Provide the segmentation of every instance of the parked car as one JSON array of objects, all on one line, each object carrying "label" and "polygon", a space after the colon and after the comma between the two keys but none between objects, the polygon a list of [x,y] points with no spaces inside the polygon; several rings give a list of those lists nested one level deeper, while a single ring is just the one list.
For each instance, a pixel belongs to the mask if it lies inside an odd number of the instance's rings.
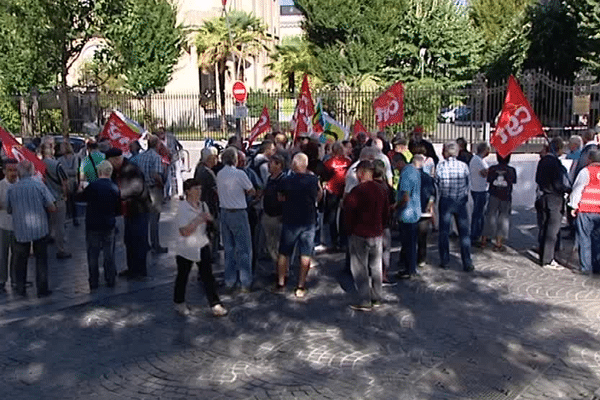
[{"label": "parked car", "polygon": [[471,108],[467,106],[459,106],[453,107],[443,108],[438,116],[438,121],[445,123],[453,123],[457,121],[466,121],[470,120],[472,112]]},{"label": "parked car", "polygon": [[[69,142],[70,142],[74,152],[75,153],[79,152],[85,145],[85,139],[81,137],[77,136],[69,136]],[[54,137],[55,147],[55,157],[57,158],[61,156],[60,148],[60,144],[63,142],[64,138],[62,135],[51,135]]]}]

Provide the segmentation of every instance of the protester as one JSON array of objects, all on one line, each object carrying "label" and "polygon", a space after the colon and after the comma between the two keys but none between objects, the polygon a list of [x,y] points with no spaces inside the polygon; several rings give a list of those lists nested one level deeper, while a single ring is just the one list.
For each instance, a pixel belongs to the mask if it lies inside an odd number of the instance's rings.
[{"label": "protester", "polygon": [[409,279],[417,275],[417,226],[421,216],[421,182],[420,173],[413,165],[408,163],[402,154],[398,153],[394,155],[393,161],[395,166],[400,172],[400,179],[396,202],[396,208],[398,212],[400,239],[402,246],[399,262],[399,267],[398,277],[401,279]]},{"label": "protester", "polygon": [[67,176],[67,182],[66,205],[67,213],[72,219],[74,226],[79,226],[79,222],[77,216],[77,209],[74,198],[77,191],[80,159],[74,154],[72,145],[68,142],[60,142],[61,157],[58,158],[58,161],[62,166]]},{"label": "protester", "polygon": [[427,156],[427,152],[426,147],[420,144],[415,144],[411,151],[413,154],[413,159],[414,161],[414,156],[419,155],[423,156],[422,157],[418,164],[422,165],[421,170],[428,175],[433,178],[435,175],[435,167],[437,163],[431,156]]},{"label": "protester", "polygon": [[[423,128],[420,126],[416,126],[411,134],[411,138],[408,145],[409,151],[413,154],[423,154],[427,160],[427,158],[433,159],[434,165],[438,165],[439,159],[432,144],[428,141],[423,138]],[[416,148],[422,145],[426,152],[422,153]],[[434,174],[429,174],[432,176]],[[427,171],[427,168],[424,169]]]},{"label": "protester", "polygon": [[157,126],[156,135],[160,140],[162,144],[167,151],[167,156],[169,163],[164,166],[165,185],[164,186],[164,195],[166,199],[170,199],[174,193],[173,186],[173,175],[175,175],[175,182],[177,186],[176,190],[177,196],[182,197],[183,195],[183,184],[181,168],[182,170],[182,159],[179,152],[184,148],[172,132],[167,132],[163,123],[159,123]]},{"label": "protester", "polygon": [[577,240],[579,252],[580,268],[580,272],[584,274],[596,274],[600,273],[600,264],[598,261],[598,256],[600,248],[600,175],[600,151],[593,150],[588,153],[587,157],[589,164],[580,171],[574,184],[569,203],[572,210],[572,216],[576,216]]},{"label": "protester", "polygon": [[212,169],[218,163],[218,150],[214,147],[204,147],[201,152],[201,158],[194,172],[194,179],[202,186],[201,197],[201,201],[206,203],[215,222],[213,227],[214,231],[212,235],[209,235],[211,240],[211,247],[212,261],[215,262],[218,260],[218,253],[220,240],[219,207],[219,201],[217,189],[216,176]]},{"label": "protester", "polygon": [[540,240],[539,246],[540,252],[540,262],[542,266],[552,269],[558,269],[562,268],[555,259],[555,252],[565,205],[564,197],[566,193],[570,192],[570,185],[566,169],[562,164],[558,157],[562,155],[564,142],[558,137],[553,139],[550,144],[550,153],[546,155],[539,161],[536,172],[536,182],[541,193],[539,213],[538,217],[541,221]]},{"label": "protester", "polygon": [[283,207],[278,195],[280,183],[284,177],[283,169],[286,161],[280,156],[276,154],[271,157],[268,165],[270,174],[267,180],[263,195],[263,212],[261,224],[265,235],[265,242],[267,251],[276,266],[278,257],[278,248],[281,235]]},{"label": "protester", "polygon": [[80,179],[80,183],[86,181],[90,183],[97,179],[97,173],[96,166],[105,159],[105,155],[99,151],[99,147],[97,142],[93,140],[89,140],[87,144],[87,149],[88,155],[82,158],[79,169]]},{"label": "protester", "polygon": [[264,186],[269,176],[269,170],[268,166],[269,160],[272,155],[276,154],[276,146],[272,141],[268,140],[263,140],[259,149],[258,153],[251,159],[249,163],[249,167],[257,174],[261,181],[261,186]]},{"label": "protester", "polygon": [[66,251],[66,242],[67,242],[65,229],[66,213],[67,212],[66,205],[68,178],[61,164],[54,157],[54,146],[47,145],[42,148],[43,161],[46,167],[44,178],[45,183],[55,199],[56,212],[50,214],[50,225],[51,237],[57,248],[56,259],[62,259],[72,258],[72,254]]},{"label": "protester", "polygon": [[452,215],[455,217],[460,239],[461,257],[464,271],[470,272],[474,269],[471,257],[468,214],[467,213],[467,204],[469,188],[469,178],[470,172],[467,164],[458,160],[459,148],[457,142],[449,142],[444,145],[443,152],[444,159],[437,165],[435,180],[439,190],[439,236],[438,240],[440,259],[440,267],[446,269],[450,261],[449,246],[449,232]]},{"label": "protester", "polygon": [[588,165],[588,156],[589,152],[593,151],[598,150],[598,143],[596,140],[596,133],[594,129],[588,129],[582,134],[583,146],[573,174],[574,177],[576,178],[579,172]]},{"label": "protester", "polygon": [[459,153],[457,159],[469,165],[472,157],[473,157],[473,155],[468,149],[468,144],[466,140],[462,137],[461,137],[456,140],[456,142],[459,147]]},{"label": "protester", "polygon": [[352,162],[345,154],[344,148],[341,142],[335,142],[332,146],[332,156],[324,163],[326,180],[324,187],[325,191],[325,200],[324,220],[329,228],[331,246],[334,251],[338,250],[346,244],[344,234],[340,235],[340,225],[338,222],[339,207],[344,191],[345,176]]},{"label": "protester", "polygon": [[426,263],[427,245],[427,240],[429,229],[432,224],[435,215],[434,210],[436,195],[435,179],[424,171],[425,156],[421,154],[414,154],[412,162],[415,168],[420,171],[421,183],[420,201],[421,203],[421,215],[417,227],[417,266],[422,266]]},{"label": "protester", "polygon": [[225,269],[224,273],[225,285],[228,291],[232,291],[239,281],[241,291],[245,293],[250,291],[252,283],[252,238],[248,219],[246,195],[255,195],[254,187],[245,172],[236,168],[238,161],[238,149],[234,146],[230,146],[222,154],[222,161],[224,166],[217,175],[217,189],[221,210],[220,214],[221,232],[225,256]]},{"label": "protester", "polygon": [[168,252],[168,248],[161,246],[160,243],[159,224],[164,194],[163,190],[164,186],[163,175],[164,169],[161,157],[157,151],[160,140],[157,136],[149,135],[148,140],[148,149],[136,157],[135,162],[142,172],[144,176],[146,185],[148,189],[151,201],[151,206],[149,214],[149,222],[150,242],[153,252],[157,254],[163,254]]},{"label": "protester", "polygon": [[385,178],[385,164],[380,160],[373,160],[373,181],[381,185],[387,195],[389,204],[388,217],[384,222],[382,240],[382,283],[385,285],[391,285],[393,284],[389,277],[389,273],[391,261],[391,244],[392,246],[391,230],[393,215],[392,209],[396,201],[396,194],[393,188],[390,186]]},{"label": "protester", "polygon": [[147,254],[149,250],[148,237],[148,215],[151,203],[149,192],[145,182],[144,175],[138,167],[124,158],[120,149],[112,148],[106,152],[106,157],[113,167],[112,179],[118,186],[121,194],[122,208],[124,219],[124,243],[126,248],[127,270],[122,271],[117,274],[131,280],[143,280],[147,275]]},{"label": "protester", "polygon": [[52,194],[45,185],[33,177],[35,171],[33,163],[28,160],[22,160],[17,166],[19,181],[15,183],[8,189],[6,206],[8,214],[12,214],[15,239],[14,247],[15,253],[16,294],[26,297],[27,265],[32,246],[36,262],[36,279],[37,297],[48,297],[52,292],[49,288],[47,250],[49,230],[48,213],[56,212],[55,200]]},{"label": "protester", "polygon": [[496,242],[493,249],[497,251],[505,251],[503,241],[508,238],[509,230],[513,187],[517,182],[517,177],[516,170],[512,167],[508,165],[510,161],[510,155],[503,157],[497,154],[498,164],[490,167],[487,176],[487,181],[489,184],[489,202],[483,235],[481,242],[481,247],[485,247],[489,238],[496,238]]},{"label": "protester", "polygon": [[351,268],[358,296],[357,302],[350,306],[354,309],[360,311],[368,311],[381,304],[382,296],[382,239],[384,226],[389,216],[389,206],[388,195],[380,184],[373,181],[373,166],[371,161],[361,161],[357,166],[357,176],[360,183],[346,197],[344,201],[345,216],[349,237],[349,248],[351,260]]},{"label": "protester", "polygon": [[187,179],[182,186],[185,194],[185,201],[180,202],[176,219],[178,231],[178,237],[176,250],[177,275],[175,280],[174,295],[175,310],[182,315],[191,315],[191,309],[185,302],[185,295],[189,274],[194,262],[198,267],[200,277],[203,283],[207,300],[214,316],[218,317],[226,315],[228,312],[221,303],[216,289],[216,285],[212,270],[210,243],[207,233],[207,224],[215,224],[207,204],[201,201],[202,186],[195,179]]},{"label": "protester", "polygon": [[471,195],[473,200],[473,207],[471,221],[471,242],[474,246],[479,244],[484,224],[485,209],[488,199],[488,185],[487,181],[488,169],[488,165],[485,159],[490,154],[490,147],[486,142],[482,142],[477,145],[477,153],[473,155],[469,164],[470,176],[469,180],[470,184]]},{"label": "protester", "polygon": [[302,298],[307,294],[306,281],[314,248],[315,228],[315,223],[317,215],[316,205],[322,197],[322,193],[317,176],[308,171],[308,157],[303,153],[297,153],[292,160],[292,173],[281,181],[279,187],[280,199],[283,203],[282,216],[282,228],[277,267],[277,281],[274,291],[282,293],[285,289],[286,279],[288,271],[289,259],[292,255],[296,245],[300,256],[300,267],[298,283],[294,292],[296,297]]},{"label": "protester", "polygon": [[116,184],[110,180],[113,170],[111,162],[104,160],[97,167],[98,178],[88,185],[84,190],[82,198],[87,204],[85,225],[86,229],[86,241],[89,276],[89,286],[92,291],[97,289],[99,285],[99,257],[101,251],[103,255],[104,278],[108,287],[114,287],[116,276],[115,253],[114,255],[116,218],[121,212],[121,194]]},{"label": "protester", "polygon": [[3,162],[3,168],[5,176],[0,182],[0,292],[4,291],[6,283],[10,275],[12,285],[16,286],[15,263],[16,259],[14,246],[15,240],[12,216],[7,211],[7,196],[8,190],[18,181],[17,164],[17,160],[13,159],[8,159]]},{"label": "protester", "polygon": [[261,197],[264,186],[263,182],[258,173],[253,170],[248,164],[246,160],[246,156],[244,152],[238,150],[238,157],[237,168],[243,171],[248,177],[256,193],[246,195],[247,212],[251,235],[252,250],[251,255],[251,259],[252,273],[254,274],[258,263],[259,251],[258,240],[261,233],[260,228],[260,222],[262,215],[262,201]]}]

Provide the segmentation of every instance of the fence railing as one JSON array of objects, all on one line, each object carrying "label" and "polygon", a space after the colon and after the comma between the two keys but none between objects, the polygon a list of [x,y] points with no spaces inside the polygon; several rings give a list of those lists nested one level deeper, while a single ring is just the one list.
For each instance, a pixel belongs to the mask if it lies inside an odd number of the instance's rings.
[{"label": "fence railing", "polygon": [[[220,139],[233,134],[237,131],[248,132],[258,119],[264,106],[268,107],[272,123],[276,129],[287,130],[295,108],[297,95],[286,92],[251,91],[246,102],[247,117],[238,122],[236,115],[237,106],[230,94],[226,94],[224,102],[225,125],[222,126],[218,95],[215,91],[192,94],[157,94],[142,98],[123,93],[78,93],[70,100],[72,127],[79,132],[87,121],[102,127],[113,109],[118,109],[131,118],[143,124],[149,121],[160,120],[182,140]],[[423,126],[432,142],[443,142],[461,137],[472,143],[482,140],[488,140],[504,102],[506,87],[504,82],[489,84],[482,76],[478,76],[472,83],[464,87],[453,88],[425,87],[410,82],[405,85],[405,118],[404,123],[387,128],[389,133],[409,132],[417,125]],[[600,84],[593,82],[594,78],[586,76],[573,82],[558,81],[539,71],[528,71],[520,77],[523,89],[538,117],[550,136],[566,136],[597,122],[600,108]],[[375,118],[372,107],[373,99],[380,95],[382,91],[361,91],[317,90],[312,92],[314,101],[321,100],[324,110],[341,123],[350,128],[357,118],[369,129],[375,130]],[[582,97],[588,101],[588,115],[582,115],[580,110]]]}]

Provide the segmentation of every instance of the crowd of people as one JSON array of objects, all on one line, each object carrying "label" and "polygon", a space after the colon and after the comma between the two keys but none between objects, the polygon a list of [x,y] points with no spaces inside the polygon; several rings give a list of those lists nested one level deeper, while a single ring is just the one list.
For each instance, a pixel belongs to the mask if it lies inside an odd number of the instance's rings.
[{"label": "crowd of people", "polygon": [[[181,146],[160,127],[155,135],[149,135],[145,152],[137,142],[130,143],[131,157],[127,159],[118,148],[103,148],[103,142],[89,141],[83,156],[75,157],[65,143],[62,157],[54,159],[54,144],[42,141],[40,154],[47,169],[42,180],[36,179],[32,162],[7,159],[4,163],[4,178],[0,183],[0,284],[3,289],[9,277],[19,295],[27,294],[27,262],[31,245],[36,259],[36,286],[39,297],[48,296],[47,247],[53,238],[59,259],[68,258],[64,229],[66,215],[78,220],[71,201],[87,201],[85,222],[90,290],[96,290],[100,283],[98,258],[102,251],[105,285],[114,287],[117,275],[138,281],[147,275],[146,260],[149,249],[158,254],[169,252],[160,242],[159,223],[163,203],[174,186],[181,199],[175,220],[178,235],[174,251],[177,268],[173,300],[177,311],[185,315],[193,312],[184,299],[191,267],[196,262],[213,315],[222,316],[228,312],[220,300],[211,265],[218,261],[220,247],[224,254],[224,281],[222,290],[230,294],[251,292],[257,272],[257,261],[262,255],[271,259],[274,278],[272,293],[287,293],[291,259],[299,258],[299,273],[293,285],[293,295],[301,299],[307,296],[307,278],[315,251],[345,252],[347,270],[351,273],[356,289],[351,308],[367,312],[382,303],[382,287],[398,280],[418,278],[420,269],[427,261],[427,237],[432,230],[438,231],[439,268],[450,267],[450,239],[455,226],[463,269],[467,274],[475,270],[471,254],[472,246],[503,252],[509,232],[513,188],[517,181],[517,170],[510,165],[510,156],[496,155],[497,163],[489,166],[491,147],[486,142],[475,144],[473,155],[463,139],[443,144],[441,159],[418,127],[409,135],[398,134],[389,142],[383,132],[370,138],[361,133],[354,139],[323,144],[310,137],[300,137],[292,143],[284,133],[267,134],[258,149],[245,149],[239,137],[232,137],[223,151],[211,145],[204,146],[192,179],[185,180],[173,173]],[[572,161],[569,171],[563,164],[565,146],[561,138],[555,138],[541,151],[535,179],[539,191],[535,204],[539,227],[539,263],[546,268],[562,268],[555,255],[560,245],[560,230],[565,212],[569,215],[569,228],[576,232],[580,263],[579,274],[600,273],[597,255],[600,248],[600,158],[594,130],[569,138],[567,159]],[[117,273],[114,254],[117,216],[123,215],[127,268]],[[401,246],[397,268],[391,267],[391,245],[393,233],[397,231]]]}]

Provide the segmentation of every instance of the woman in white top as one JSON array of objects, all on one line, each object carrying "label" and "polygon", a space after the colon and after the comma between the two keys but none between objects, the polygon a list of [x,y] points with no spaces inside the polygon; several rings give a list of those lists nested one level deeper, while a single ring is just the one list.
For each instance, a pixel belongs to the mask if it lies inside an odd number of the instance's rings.
[{"label": "woman in white top", "polygon": [[176,251],[177,276],[175,281],[174,300],[176,311],[183,315],[188,315],[192,312],[185,302],[185,292],[189,274],[194,262],[198,265],[200,277],[204,285],[206,296],[214,316],[223,316],[227,314],[227,310],[222,305],[217,294],[215,280],[212,272],[210,242],[206,231],[207,225],[214,221],[206,203],[200,201],[201,195],[201,186],[199,182],[193,179],[188,179],[183,184],[186,200],[181,202],[179,208],[176,219],[178,235]]}]

